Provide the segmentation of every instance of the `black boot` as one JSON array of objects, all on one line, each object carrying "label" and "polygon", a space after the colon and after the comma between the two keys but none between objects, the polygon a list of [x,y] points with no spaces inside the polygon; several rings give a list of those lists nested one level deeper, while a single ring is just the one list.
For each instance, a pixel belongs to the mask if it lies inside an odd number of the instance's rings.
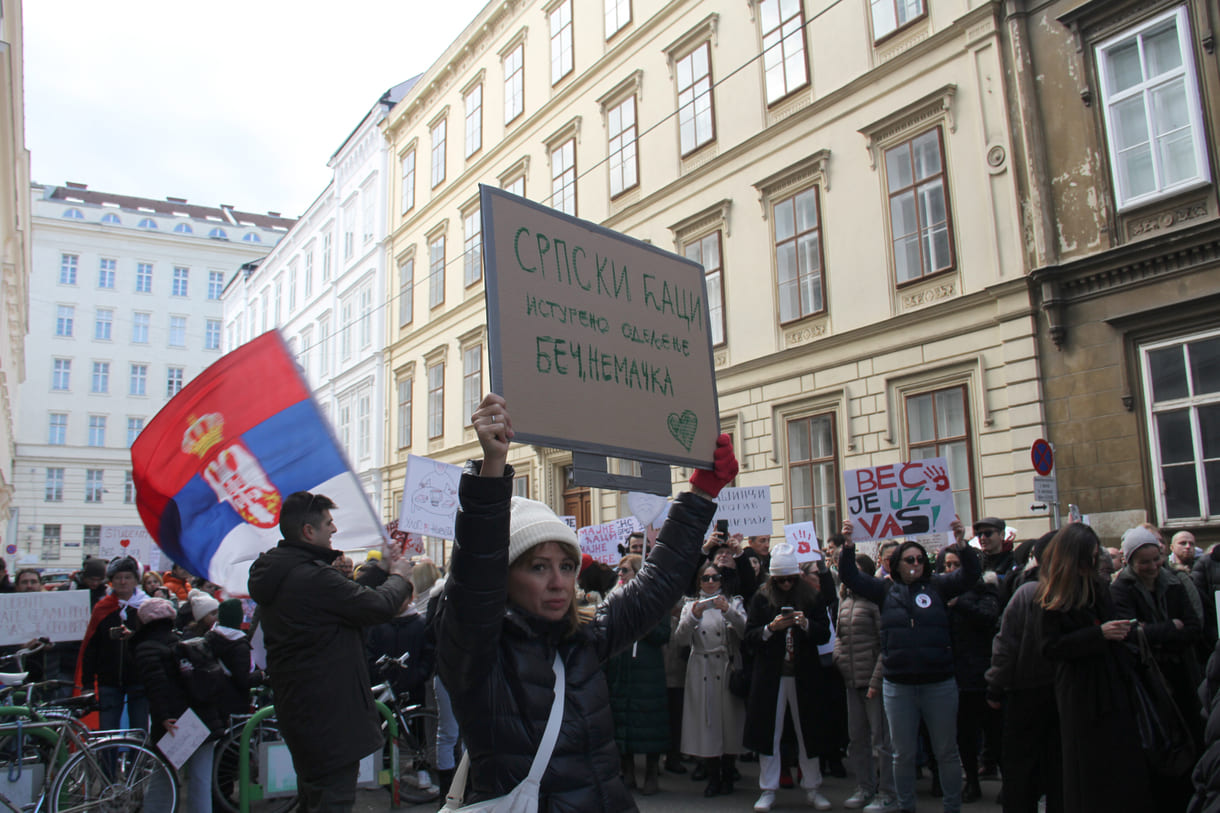
[{"label": "black boot", "polygon": [[636,783],[634,757],[632,754],[625,754],[621,756],[621,771],[624,782],[630,791],[636,789]]},{"label": "black boot", "polygon": [[713,797],[721,794],[722,790],[721,769],[722,759],[718,757],[712,757],[705,760],[705,768],[708,779],[704,792],[705,797]]},{"label": "black boot", "polygon": [[659,775],[660,753],[650,753],[646,755],[646,769],[644,781],[641,789],[641,793],[646,796],[656,794],[659,790]]},{"label": "black boot", "polygon": [[972,803],[980,800],[982,796],[980,785],[978,779],[967,779],[964,786],[961,799],[963,803]]},{"label": "black boot", "polygon": [[454,767],[450,769],[437,769],[437,783],[440,789],[439,798],[443,801],[448,795],[456,770]]},{"label": "black boot", "polygon": [[724,755],[721,759],[721,769],[720,792],[723,795],[729,795],[733,793],[734,789],[734,783],[737,772],[735,763],[736,759],[734,755]]}]

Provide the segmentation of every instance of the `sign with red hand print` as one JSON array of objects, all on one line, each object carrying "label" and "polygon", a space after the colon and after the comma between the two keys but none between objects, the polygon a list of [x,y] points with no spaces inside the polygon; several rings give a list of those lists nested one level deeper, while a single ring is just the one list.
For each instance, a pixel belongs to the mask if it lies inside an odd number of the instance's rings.
[{"label": "sign with red hand print", "polygon": [[846,471],[845,482],[849,516],[854,526],[853,541],[861,541],[906,537],[948,531],[955,516],[953,493],[945,458],[930,458],[907,462]]}]

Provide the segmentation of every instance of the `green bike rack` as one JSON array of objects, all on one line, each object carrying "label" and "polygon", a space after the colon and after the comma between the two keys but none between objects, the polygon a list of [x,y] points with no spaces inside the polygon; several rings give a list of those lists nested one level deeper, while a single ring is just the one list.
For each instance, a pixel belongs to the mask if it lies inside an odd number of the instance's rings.
[{"label": "green bike rack", "polygon": [[[39,725],[43,720],[28,706],[0,706],[0,718],[22,717],[28,719],[30,723],[29,727],[23,732],[25,736],[32,736],[41,739],[52,747],[59,745],[59,737],[57,732]],[[69,755],[64,746],[60,746],[55,755],[56,765],[62,765]]]},{"label": "green bike rack", "polygon": [[[244,724],[239,743],[239,813],[249,813],[251,802],[261,798],[262,786],[258,787],[259,793],[257,798],[251,798],[253,789],[250,783],[249,754],[250,739],[257,724],[268,717],[274,715],[274,706],[268,706],[259,710]],[[398,762],[397,745],[397,722],[388,707],[382,701],[375,701],[378,711],[387,722],[391,748],[391,765],[396,767]],[[391,772],[390,781],[397,782],[397,770]],[[397,803],[397,788],[394,792],[395,805]],[[5,710],[0,706],[0,714]]]}]

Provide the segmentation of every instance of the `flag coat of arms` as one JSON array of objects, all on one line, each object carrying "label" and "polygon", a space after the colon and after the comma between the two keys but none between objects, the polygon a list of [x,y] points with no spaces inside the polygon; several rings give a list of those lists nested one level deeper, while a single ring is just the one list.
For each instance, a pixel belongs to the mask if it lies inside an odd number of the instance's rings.
[{"label": "flag coat of arms", "polygon": [[332,513],[338,530],[331,544],[344,550],[378,547],[386,540],[385,532],[278,331],[270,331],[226,355],[194,379],[153,418],[132,446],[133,475],[140,518],[163,552],[193,574],[208,578],[234,595],[246,596],[249,565],[282,537],[277,524],[284,497],[296,491],[323,493],[339,505]]}]

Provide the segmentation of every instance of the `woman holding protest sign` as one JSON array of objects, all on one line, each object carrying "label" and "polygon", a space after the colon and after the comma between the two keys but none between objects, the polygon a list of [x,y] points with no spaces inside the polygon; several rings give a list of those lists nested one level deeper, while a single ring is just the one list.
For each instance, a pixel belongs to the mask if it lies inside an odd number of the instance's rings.
[{"label": "woman holding protest sign", "polygon": [[927,726],[944,794],[943,803],[946,813],[960,811],[963,784],[956,732],[958,699],[948,602],[968,589],[981,576],[978,556],[962,556],[962,567],[952,573],[933,576],[926,549],[911,539],[898,544],[887,566],[892,580],[879,579],[859,572],[856,563],[851,521],[844,521],[842,531],[846,539],[840,559],[840,580],[848,590],[879,605],[881,612],[883,703],[893,746],[895,789],[900,810],[915,810],[915,758],[921,717]]},{"label": "woman holding protest sign", "polygon": [[460,505],[451,570],[438,623],[438,672],[450,692],[467,747],[468,783],[454,779],[454,796],[463,789],[466,803],[529,793],[524,784],[537,755],[542,776],[536,790],[543,808],[553,811],[634,810],[632,797],[622,781],[602,665],[663,620],[688,583],[698,561],[700,543],[715,511],[714,497],[736,475],[737,465],[728,435],[719,436],[712,470],[695,470],[690,491],[676,498],[648,560],[633,581],[611,594],[587,621],[576,611],[575,588],[581,557],[575,534],[547,505],[512,495],[513,469],[506,461],[514,430],[503,397],[488,393],[472,417],[485,459],[471,463],[459,486]]}]

